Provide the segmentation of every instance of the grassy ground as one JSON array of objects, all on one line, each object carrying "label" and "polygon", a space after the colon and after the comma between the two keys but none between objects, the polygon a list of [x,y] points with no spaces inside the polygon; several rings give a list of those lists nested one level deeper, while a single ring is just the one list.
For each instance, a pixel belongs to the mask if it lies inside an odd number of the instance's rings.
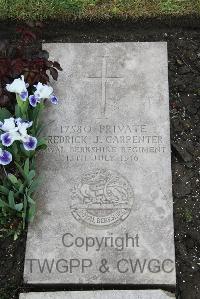
[{"label": "grassy ground", "polygon": [[8,19],[8,18],[21,20],[30,19],[32,20],[57,19],[81,18],[94,19],[105,19],[113,17],[131,17],[135,18],[142,17],[153,17],[165,15],[183,15],[196,14],[200,15],[200,0],[0,0],[0,19]]}]

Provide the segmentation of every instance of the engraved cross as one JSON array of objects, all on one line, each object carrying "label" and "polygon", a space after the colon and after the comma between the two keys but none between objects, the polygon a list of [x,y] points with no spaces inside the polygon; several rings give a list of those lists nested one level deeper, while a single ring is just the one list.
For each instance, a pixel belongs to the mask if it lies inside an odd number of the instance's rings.
[{"label": "engraved cross", "polygon": [[99,78],[97,79],[101,79],[101,118],[105,118],[106,114],[107,98],[107,92],[106,94],[107,89],[107,85],[108,79],[118,79],[123,77],[113,76],[107,76],[107,60],[106,58],[110,56],[101,56],[102,60],[102,65],[101,76],[99,77],[97,76],[87,77],[93,79]]}]

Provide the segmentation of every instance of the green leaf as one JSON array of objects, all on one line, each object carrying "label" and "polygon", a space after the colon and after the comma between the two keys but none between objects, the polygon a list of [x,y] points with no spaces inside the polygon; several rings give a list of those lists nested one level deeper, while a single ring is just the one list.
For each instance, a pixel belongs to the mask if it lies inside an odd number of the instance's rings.
[{"label": "green leaf", "polygon": [[32,157],[30,163],[30,169],[35,169],[36,167],[35,159],[36,158]]},{"label": "green leaf", "polygon": [[23,211],[22,215],[23,221],[23,228],[25,228],[26,220],[27,214],[26,216],[27,212],[27,207],[28,203],[27,200],[27,196],[25,193],[24,198]]},{"label": "green leaf", "polygon": [[27,196],[28,200],[28,203],[32,205],[35,205],[36,204],[34,200],[29,196]]},{"label": "green leaf", "polygon": [[20,115],[21,117],[26,119],[27,117],[27,112],[29,104],[29,101],[25,100],[27,101],[22,101],[20,97],[17,95],[16,97],[18,106],[20,111]]},{"label": "green leaf", "polygon": [[16,197],[14,198],[18,198],[19,194],[24,194],[24,184],[21,183],[23,182],[19,182],[19,189],[15,194],[14,196]]},{"label": "green leaf", "polygon": [[25,162],[24,168],[24,172],[27,177],[28,177],[30,167],[29,164],[29,158],[27,158]]},{"label": "green leaf", "polygon": [[20,204],[16,204],[15,207],[16,211],[21,212],[23,208],[23,203],[18,203]]},{"label": "green leaf", "polygon": [[40,109],[39,105],[37,105],[34,110],[33,113],[33,120],[35,121],[38,117],[39,111],[40,113]]},{"label": "green leaf", "polygon": [[15,164],[17,168],[23,177],[26,179],[26,176],[22,167],[16,162],[15,163]]},{"label": "green leaf", "polygon": [[37,190],[38,186],[42,183],[42,179],[40,175],[38,178],[33,181],[29,188],[28,193],[30,195]]},{"label": "green leaf", "polygon": [[38,145],[37,143],[38,146],[47,145],[47,140],[45,138],[42,138],[38,139]]},{"label": "green leaf", "polygon": [[9,189],[1,185],[0,186],[0,193],[2,193],[6,195],[10,194],[9,193]]},{"label": "green leaf", "polygon": [[23,154],[24,155],[26,156],[24,157],[30,158],[31,154],[31,151],[29,151],[25,150],[23,145],[21,143],[20,148],[20,149]]},{"label": "green leaf", "polygon": [[27,220],[30,222],[32,222],[34,219],[36,212],[36,205],[34,204],[32,204],[29,208]]},{"label": "green leaf", "polygon": [[47,147],[47,140],[43,138],[42,138],[38,140],[37,149],[38,150],[45,150]]},{"label": "green leaf", "polygon": [[24,186],[21,182],[21,184],[18,192],[21,193],[23,192]]},{"label": "green leaf", "polygon": [[1,199],[0,200],[0,208],[10,207],[9,206],[9,205]]},{"label": "green leaf", "polygon": [[39,124],[37,127],[35,134],[36,134],[36,137],[39,137],[42,132],[48,125],[46,124]]},{"label": "green leaf", "polygon": [[8,174],[8,178],[11,182],[13,185],[19,184],[18,183],[18,181],[16,177],[12,174]]},{"label": "green leaf", "polygon": [[15,209],[15,203],[14,196],[14,192],[12,191],[10,191],[8,196],[9,206],[11,209]]},{"label": "green leaf", "polygon": [[33,178],[35,177],[36,173],[34,170],[31,170],[28,175],[27,178],[28,182],[30,183]]},{"label": "green leaf", "polygon": [[18,146],[16,142],[14,142],[11,148],[12,148],[12,152],[14,156],[15,160],[19,161],[20,160],[20,156],[18,152]]},{"label": "green leaf", "polygon": [[4,121],[3,120],[11,117],[12,116],[10,112],[6,109],[4,108],[0,108],[0,121]]},{"label": "green leaf", "polygon": [[17,103],[15,106],[15,117],[17,118],[21,117],[20,109]]}]

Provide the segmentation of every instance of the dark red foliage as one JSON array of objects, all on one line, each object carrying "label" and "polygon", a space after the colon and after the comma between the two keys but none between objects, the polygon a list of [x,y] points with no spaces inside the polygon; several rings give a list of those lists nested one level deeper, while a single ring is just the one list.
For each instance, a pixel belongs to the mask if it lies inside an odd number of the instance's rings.
[{"label": "dark red foliage", "polygon": [[19,36],[16,43],[5,41],[0,43],[0,107],[10,106],[14,103],[15,99],[14,95],[6,91],[5,87],[7,83],[11,83],[14,79],[19,77],[24,74],[25,80],[31,86],[39,82],[46,83],[50,80],[47,71],[48,71],[55,81],[58,77],[58,70],[63,70],[58,62],[49,61],[49,55],[47,51],[42,50],[40,44],[37,40],[41,31],[42,27],[41,23],[37,23],[35,24],[30,24],[23,27],[19,27],[16,31]]}]

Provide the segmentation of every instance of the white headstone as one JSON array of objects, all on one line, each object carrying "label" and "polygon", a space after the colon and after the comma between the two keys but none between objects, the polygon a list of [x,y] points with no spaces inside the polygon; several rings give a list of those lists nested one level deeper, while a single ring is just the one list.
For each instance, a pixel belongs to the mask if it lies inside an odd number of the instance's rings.
[{"label": "white headstone", "polygon": [[29,226],[26,254],[24,278],[26,282],[34,284],[110,284],[175,285],[175,268],[171,171],[168,81],[167,43],[121,43],[99,44],[70,44],[45,44],[43,48],[49,51],[52,59],[59,61],[64,70],[60,74],[58,82],[54,84],[55,92],[60,98],[59,106],[50,106],[45,113],[45,121],[48,125],[45,133],[48,139],[48,150],[38,158],[39,171],[45,179],[38,195],[38,209],[37,216],[33,224]]}]

